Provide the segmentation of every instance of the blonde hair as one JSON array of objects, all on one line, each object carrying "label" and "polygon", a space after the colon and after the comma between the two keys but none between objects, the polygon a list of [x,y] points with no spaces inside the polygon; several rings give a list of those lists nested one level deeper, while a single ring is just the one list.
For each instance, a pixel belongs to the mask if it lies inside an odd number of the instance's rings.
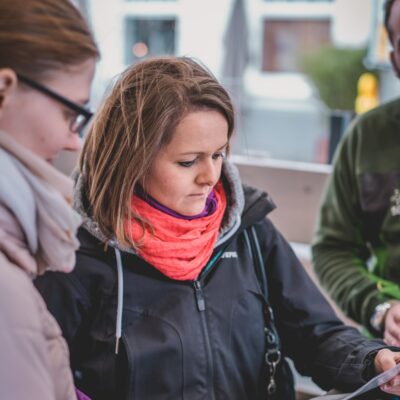
[{"label": "blonde hair", "polygon": [[154,160],[161,148],[169,143],[175,128],[182,118],[190,112],[205,109],[216,110],[224,116],[228,124],[228,138],[231,137],[234,127],[234,111],[229,95],[210,72],[192,59],[185,57],[164,57],[143,61],[128,68],[121,76],[100,108],[90,129],[81,154],[80,167],[86,177],[86,195],[92,215],[102,231],[109,237],[115,235],[122,245],[135,247],[138,245],[125,232],[124,225],[126,218],[135,218],[143,227],[146,222],[131,210],[130,203],[133,189],[137,183],[144,183]]},{"label": "blonde hair", "polygon": [[39,81],[47,72],[62,69],[70,66],[77,65],[89,59],[99,58],[99,52],[89,28],[86,22],[80,13],[70,0],[0,0],[0,68],[10,68],[21,74]]}]

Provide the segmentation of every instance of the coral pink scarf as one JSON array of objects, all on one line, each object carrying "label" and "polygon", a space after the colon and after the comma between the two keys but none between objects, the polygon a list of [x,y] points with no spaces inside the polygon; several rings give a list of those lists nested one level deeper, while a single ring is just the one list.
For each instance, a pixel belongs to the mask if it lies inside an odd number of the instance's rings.
[{"label": "coral pink scarf", "polygon": [[[137,251],[140,256],[169,278],[177,280],[193,280],[197,278],[210,257],[218,237],[219,230],[226,207],[226,197],[222,183],[218,182],[214,189],[217,200],[217,208],[211,215],[191,220],[177,218],[155,208],[137,196],[132,195],[131,207],[135,212],[148,220],[154,228],[154,234],[149,228],[145,228],[143,239],[143,244]],[[126,222],[126,229],[134,241],[139,241],[143,233],[141,226],[133,219]]]}]

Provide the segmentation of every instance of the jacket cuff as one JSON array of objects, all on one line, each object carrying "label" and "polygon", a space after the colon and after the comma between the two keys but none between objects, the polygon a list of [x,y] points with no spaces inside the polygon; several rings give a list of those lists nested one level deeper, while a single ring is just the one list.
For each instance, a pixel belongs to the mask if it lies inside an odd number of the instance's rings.
[{"label": "jacket cuff", "polygon": [[364,367],[362,373],[362,377],[366,382],[373,378],[377,375],[377,373],[375,369],[374,360],[378,352],[383,349],[388,349],[395,352],[400,352],[400,348],[399,347],[391,346],[382,346],[382,348],[376,349],[372,351],[367,354],[364,360]]}]

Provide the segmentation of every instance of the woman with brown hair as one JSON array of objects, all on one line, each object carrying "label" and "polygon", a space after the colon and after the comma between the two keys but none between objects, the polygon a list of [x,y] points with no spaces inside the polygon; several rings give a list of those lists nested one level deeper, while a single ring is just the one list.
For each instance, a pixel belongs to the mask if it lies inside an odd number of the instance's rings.
[{"label": "woman with brown hair", "polygon": [[92,126],[84,146],[76,179],[75,208],[83,218],[76,269],[70,274],[49,273],[37,280],[37,286],[58,321],[69,344],[76,384],[94,399],[238,399],[294,399],[293,381],[283,355],[292,358],[300,371],[311,376],[324,388],[353,389],[377,373],[394,366],[400,355],[387,349],[382,342],[367,341],[354,329],[343,325],[306,274],[287,243],[265,216],[275,207],[267,194],[242,185],[236,170],[226,159],[234,126],[234,114],[231,101],[227,93],[210,72],[191,58],[153,58],[132,66],[123,74],[102,106]]},{"label": "woman with brown hair", "polygon": [[0,0],[0,319],[0,398],[13,400],[32,399],[64,400],[76,398],[69,362],[68,349],[57,323],[47,310],[44,302],[32,283],[33,278],[49,269],[68,272],[75,266],[75,251],[79,244],[75,236],[80,219],[69,204],[72,200],[72,181],[50,165],[61,150],[77,151],[80,147],[79,133],[92,115],[87,106],[96,60],[100,54],[85,20],[69,0]]}]

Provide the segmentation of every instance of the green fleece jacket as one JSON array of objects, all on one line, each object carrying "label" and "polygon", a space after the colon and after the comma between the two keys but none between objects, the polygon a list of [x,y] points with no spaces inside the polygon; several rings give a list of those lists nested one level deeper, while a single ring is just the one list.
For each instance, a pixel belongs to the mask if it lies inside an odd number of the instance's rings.
[{"label": "green fleece jacket", "polygon": [[322,284],[348,316],[373,331],[369,321],[376,305],[388,299],[400,299],[400,102],[400,98],[373,110],[355,119],[341,143],[335,155],[333,172],[327,187],[321,208],[316,235],[313,245],[313,259],[315,270]]}]

